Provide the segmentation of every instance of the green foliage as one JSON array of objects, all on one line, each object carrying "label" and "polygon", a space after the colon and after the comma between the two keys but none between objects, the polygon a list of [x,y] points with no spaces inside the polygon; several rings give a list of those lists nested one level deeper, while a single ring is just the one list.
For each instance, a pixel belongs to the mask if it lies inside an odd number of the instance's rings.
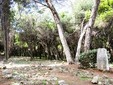
[{"label": "green foliage", "polygon": [[99,13],[102,13],[106,11],[111,10],[111,9],[108,5],[104,4],[100,4],[99,9],[98,8]]},{"label": "green foliage", "polygon": [[106,22],[110,20],[111,17],[113,17],[113,10],[108,10],[110,11],[107,11],[103,13],[101,13],[99,17],[98,18],[98,19]]},{"label": "green foliage", "polygon": [[85,13],[82,11],[78,12],[75,12],[76,16],[75,14],[75,23],[77,24],[81,24],[82,21],[85,16]]},{"label": "green foliage", "polygon": [[16,34],[15,37],[15,43],[13,43],[19,45],[20,41],[19,43],[19,35]]},{"label": "green foliage", "polygon": [[84,68],[95,67],[96,60],[96,56],[97,50],[95,49],[91,50],[87,51],[89,52],[85,52],[81,54],[80,55],[80,59],[79,60],[81,64],[81,68],[82,67]]},{"label": "green foliage", "polygon": [[98,28],[102,28],[106,26],[109,21],[113,16],[113,0],[101,0],[101,2],[98,9],[98,14],[95,24],[95,26],[98,26]]},{"label": "green foliage", "polygon": [[[92,43],[92,47],[95,48],[102,47],[106,47],[107,37],[105,35],[99,34],[99,36],[93,37],[92,40],[93,40]],[[102,31],[104,30],[99,29]]]},{"label": "green foliage", "polygon": [[38,23],[38,27],[39,26],[50,29],[55,30],[55,26],[56,26],[54,22],[50,19],[44,19],[44,20]]},{"label": "green foliage", "polygon": [[92,10],[93,0],[77,0],[75,4],[74,11],[75,9],[75,20],[76,24],[81,24],[81,23],[84,17],[86,20],[86,22],[89,18],[91,8]]},{"label": "green foliage", "polygon": [[28,5],[30,2],[30,0],[13,0],[16,2],[23,5],[24,6]]},{"label": "green foliage", "polygon": [[108,20],[110,16],[111,18],[113,14],[113,0],[101,0],[101,2],[99,6],[98,13],[100,14],[100,18],[103,20],[107,19],[108,16]]},{"label": "green foliage", "polygon": [[77,0],[75,4],[75,11],[79,11],[78,12],[82,10],[87,11],[87,10],[91,10],[93,3],[93,1],[91,0]]},{"label": "green foliage", "polygon": [[87,11],[85,10],[91,10],[92,6],[93,5],[92,0],[80,0],[80,6],[81,10]]},{"label": "green foliage", "polygon": [[15,12],[16,11],[10,10],[9,18],[11,22],[14,20]]},{"label": "green foliage", "polygon": [[68,13],[63,12],[59,14],[60,16],[61,21],[63,22],[68,21],[69,23],[72,17],[67,14]]},{"label": "green foliage", "polygon": [[98,14],[103,13],[107,11],[113,10],[113,0],[101,0],[101,2],[99,6],[98,13],[100,13]]},{"label": "green foliage", "polygon": [[72,19],[72,15],[69,14],[65,12],[63,12],[59,14],[63,27],[65,32],[70,33],[72,33],[75,28],[73,28],[73,24],[74,26]]},{"label": "green foliage", "polygon": [[[93,0],[78,0],[77,2],[76,0],[75,6],[74,10],[75,8],[75,20],[76,24],[81,24],[81,23],[83,19],[84,18],[85,18],[85,22],[87,22],[90,17],[92,7],[93,3]],[[96,24],[97,26],[100,25],[101,22],[104,22],[105,23],[109,21],[113,16],[113,0],[101,0],[101,2],[98,9],[98,13],[96,21]]]},{"label": "green foliage", "polygon": [[28,47],[28,44],[26,42],[22,42],[20,39],[20,38],[18,34],[15,35],[15,40],[14,45],[16,45],[20,47]]},{"label": "green foliage", "polygon": [[46,82],[48,81],[44,80],[42,81],[42,85],[46,85]]},{"label": "green foliage", "polygon": [[91,12],[92,11],[89,10],[85,11],[85,20],[88,21],[90,17],[91,13]]},{"label": "green foliage", "polygon": [[63,46],[59,45],[56,47],[60,50],[63,48],[61,47]]}]

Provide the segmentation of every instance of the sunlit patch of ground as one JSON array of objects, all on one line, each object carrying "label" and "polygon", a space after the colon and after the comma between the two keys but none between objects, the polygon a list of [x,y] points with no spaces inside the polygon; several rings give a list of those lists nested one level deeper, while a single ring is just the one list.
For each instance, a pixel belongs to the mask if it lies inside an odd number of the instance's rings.
[{"label": "sunlit patch of ground", "polygon": [[[112,73],[106,72],[101,72],[97,70],[91,69],[83,70],[85,69],[78,69],[78,66],[76,65],[67,65],[67,63],[63,61],[52,60],[42,60],[38,59],[34,61],[30,61],[30,58],[26,57],[21,57],[17,58],[12,58],[8,60],[9,61],[4,63],[2,62],[0,63],[6,66],[6,69],[1,69],[0,77],[2,82],[2,84],[0,81],[0,85],[14,85],[19,83],[21,85],[59,85],[58,83],[63,81],[64,83],[64,80],[67,85],[92,85],[91,81],[94,76],[97,75],[102,76],[104,75],[108,77],[109,78],[113,78]],[[6,80],[8,83],[9,84],[5,84]],[[7,78],[7,77],[12,77],[8,79]]]}]

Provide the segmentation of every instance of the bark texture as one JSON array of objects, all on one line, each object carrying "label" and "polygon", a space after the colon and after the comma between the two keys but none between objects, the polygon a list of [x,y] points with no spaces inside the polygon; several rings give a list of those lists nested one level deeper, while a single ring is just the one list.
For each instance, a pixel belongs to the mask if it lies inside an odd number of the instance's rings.
[{"label": "bark texture", "polygon": [[10,6],[9,8],[10,2],[9,0],[2,0],[0,1],[1,3],[1,23],[3,32],[4,42],[4,47],[5,55],[5,59],[6,61],[9,57],[9,36],[10,22],[9,18],[10,10]]},{"label": "bark texture", "polygon": [[85,39],[84,48],[84,52],[86,52],[90,49],[91,39],[91,32],[92,34],[91,28],[87,28],[85,35]]},{"label": "bark texture", "polygon": [[93,4],[91,15],[89,20],[85,26],[84,27],[79,39],[78,43],[77,50],[75,58],[75,62],[79,62],[80,52],[81,48],[82,40],[87,30],[87,35],[88,35],[85,40],[85,48],[86,46],[85,50],[86,50],[90,48],[90,37],[91,31],[88,30],[92,30],[91,29],[93,26],[94,25],[97,13],[99,4],[100,4],[100,0],[94,0],[94,6]]}]

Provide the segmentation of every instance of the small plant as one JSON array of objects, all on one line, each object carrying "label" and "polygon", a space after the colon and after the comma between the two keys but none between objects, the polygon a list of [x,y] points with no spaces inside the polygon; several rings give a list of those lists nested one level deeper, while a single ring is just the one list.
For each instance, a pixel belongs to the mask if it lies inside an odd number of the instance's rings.
[{"label": "small plant", "polygon": [[96,57],[97,49],[92,49],[94,50],[90,50],[87,52],[83,52],[85,53],[80,54],[80,59],[79,60],[82,68],[84,68],[95,67],[96,59]]},{"label": "small plant", "polygon": [[46,80],[43,80],[42,83],[42,85],[46,85]]}]

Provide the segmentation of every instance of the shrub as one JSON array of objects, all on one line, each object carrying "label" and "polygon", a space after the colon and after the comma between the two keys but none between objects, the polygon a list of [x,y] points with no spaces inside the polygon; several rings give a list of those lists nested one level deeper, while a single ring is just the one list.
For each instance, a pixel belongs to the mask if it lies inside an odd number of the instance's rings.
[{"label": "shrub", "polygon": [[88,52],[84,52],[80,54],[80,58],[79,61],[80,63],[82,68],[84,68],[95,67],[96,59],[96,57],[97,49],[92,49],[94,50],[89,50]]}]

